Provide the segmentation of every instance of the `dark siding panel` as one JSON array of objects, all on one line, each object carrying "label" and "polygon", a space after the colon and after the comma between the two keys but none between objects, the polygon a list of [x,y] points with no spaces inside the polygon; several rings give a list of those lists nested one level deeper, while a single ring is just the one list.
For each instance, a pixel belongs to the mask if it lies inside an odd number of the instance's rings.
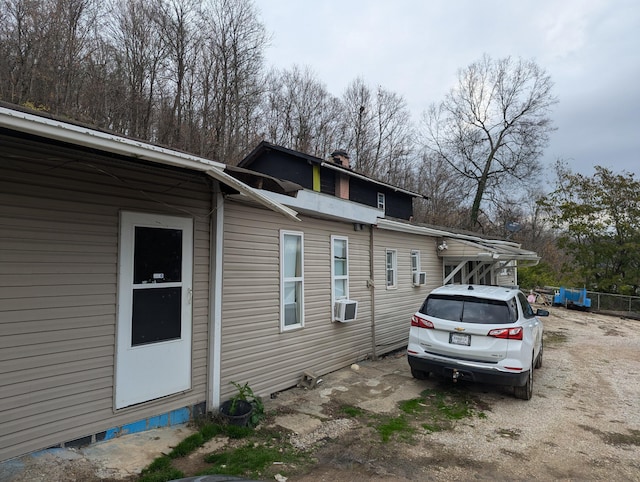
[{"label": "dark siding panel", "polygon": [[336,181],[335,172],[330,170],[321,168],[320,174],[321,188],[322,193],[331,195],[335,195],[335,189]]},{"label": "dark siding panel", "polygon": [[251,164],[250,169],[254,171],[269,175],[275,178],[289,180],[298,184],[307,189],[313,189],[313,166],[303,159],[297,158],[280,152],[268,151],[257,159]]},{"label": "dark siding panel", "polygon": [[401,193],[388,190],[379,192],[385,192],[386,198],[386,207],[385,212],[387,216],[407,220],[413,216],[412,197],[402,193]]},{"label": "dark siding panel", "polygon": [[408,220],[413,214],[412,201],[413,197],[406,194],[355,178],[351,178],[349,190],[350,196],[350,200],[356,202],[377,208],[377,193],[381,192],[385,194],[385,214],[390,217]]}]

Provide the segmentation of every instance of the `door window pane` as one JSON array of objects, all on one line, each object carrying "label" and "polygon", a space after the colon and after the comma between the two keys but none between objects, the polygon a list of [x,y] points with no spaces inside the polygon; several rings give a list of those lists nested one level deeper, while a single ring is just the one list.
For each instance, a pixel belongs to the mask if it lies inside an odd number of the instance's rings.
[{"label": "door window pane", "polygon": [[134,262],[134,284],[177,282],[181,282],[182,258],[182,230],[178,229],[153,228],[136,226],[135,231]]},{"label": "door window pane", "polygon": [[181,287],[172,287],[170,288],[134,289],[133,294],[132,333],[132,346],[134,346],[181,338]]}]

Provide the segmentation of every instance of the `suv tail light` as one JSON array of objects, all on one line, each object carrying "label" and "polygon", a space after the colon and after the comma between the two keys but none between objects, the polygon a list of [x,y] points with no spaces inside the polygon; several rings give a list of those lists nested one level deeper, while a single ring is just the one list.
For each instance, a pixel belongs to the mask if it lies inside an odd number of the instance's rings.
[{"label": "suv tail light", "polygon": [[416,327],[430,329],[434,329],[434,326],[432,322],[428,320],[417,315],[413,315],[411,319],[411,326]]},{"label": "suv tail light", "polygon": [[517,327],[513,328],[496,329],[489,331],[488,336],[504,339],[508,339],[521,340],[523,339],[523,331],[522,327]]}]

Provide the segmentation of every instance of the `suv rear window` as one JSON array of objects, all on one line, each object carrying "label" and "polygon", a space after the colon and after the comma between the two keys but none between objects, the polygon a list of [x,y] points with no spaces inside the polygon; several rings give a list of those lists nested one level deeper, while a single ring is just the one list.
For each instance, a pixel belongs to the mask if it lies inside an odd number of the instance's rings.
[{"label": "suv rear window", "polygon": [[472,297],[453,296],[443,295],[429,295],[425,301],[420,312],[428,316],[454,321],[482,324],[508,324],[517,321],[517,306],[514,299],[512,303],[495,300],[480,299]]}]

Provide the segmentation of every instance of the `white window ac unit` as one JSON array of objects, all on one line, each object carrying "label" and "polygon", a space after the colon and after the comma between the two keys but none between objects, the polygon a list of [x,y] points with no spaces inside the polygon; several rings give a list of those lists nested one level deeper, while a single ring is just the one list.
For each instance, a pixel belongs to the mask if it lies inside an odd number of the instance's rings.
[{"label": "white window ac unit", "polygon": [[426,284],[426,272],[414,272],[413,275],[413,286],[421,286]]},{"label": "white window ac unit", "polygon": [[336,301],[334,309],[334,320],[341,322],[347,322],[355,320],[357,316],[357,312],[358,302],[353,300],[342,299],[337,301]]}]

